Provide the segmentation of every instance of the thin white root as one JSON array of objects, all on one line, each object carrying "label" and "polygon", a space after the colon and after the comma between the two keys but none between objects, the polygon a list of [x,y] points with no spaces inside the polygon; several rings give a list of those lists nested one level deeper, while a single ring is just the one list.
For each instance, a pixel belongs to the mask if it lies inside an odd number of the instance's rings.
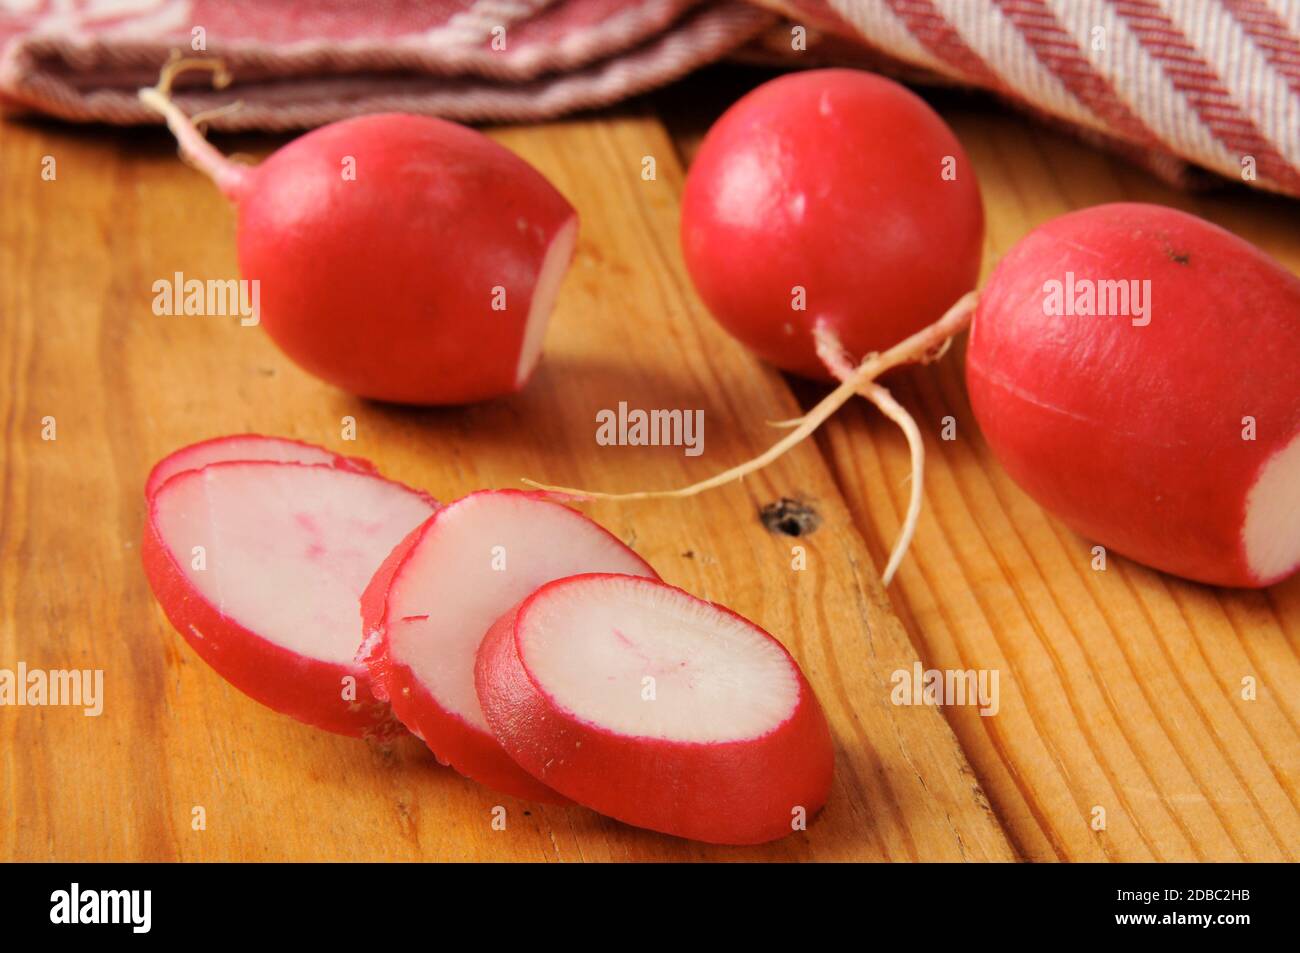
[{"label": "thin white root", "polygon": [[[874,381],[863,384],[858,393],[870,401],[903,430],[909,445],[912,472],[909,503],[901,529],[892,549],[881,582],[886,588],[890,585],[913,538],[923,503],[924,445],[919,428],[910,413],[895,400],[888,389]],[[820,321],[813,332],[817,353],[828,370],[840,381],[846,381],[853,373],[853,367],[834,331]],[[948,338],[940,347],[944,352],[952,339]]]},{"label": "thin white root", "polygon": [[909,503],[902,526],[893,547],[881,581],[886,588],[890,585],[913,539],[923,504],[923,477],[925,453],[920,430],[915,420],[906,409],[897,403],[888,389],[872,382],[862,393],[903,430],[908,442],[911,459],[911,483]]},{"label": "thin white root", "polygon": [[247,175],[246,168],[230,161],[206,140],[197,127],[197,122],[236,109],[238,104],[207,111],[194,118],[188,116],[172,101],[171,94],[174,78],[182,72],[194,69],[203,69],[212,72],[214,89],[223,89],[230,83],[231,77],[223,61],[216,59],[182,58],[175,52],[161,71],[158,83],[154,87],[140,89],[137,96],[148,107],[162,116],[178,142],[182,157],[212,179],[224,195],[232,199],[236,198]]},{"label": "thin white root", "polygon": [[224,105],[196,113],[189,117],[189,121],[196,127],[202,130],[206,123],[218,118],[238,112],[244,105],[243,100],[236,100]]},{"label": "thin white root", "polygon": [[932,352],[922,358],[921,363],[932,363],[939,360],[947,354],[953,344],[954,338],[949,338],[944,341]]},{"label": "thin white root", "polygon": [[847,377],[792,428],[790,432],[757,457],[697,483],[679,489],[620,493],[606,493],[549,485],[526,479],[521,482],[537,489],[584,499],[619,500],[636,500],[690,497],[737,480],[768,465],[809,436],[842,405],[881,374],[899,365],[921,360],[968,325],[978,298],[977,292],[969,292],[952,305],[940,319],[881,354],[868,355]]}]

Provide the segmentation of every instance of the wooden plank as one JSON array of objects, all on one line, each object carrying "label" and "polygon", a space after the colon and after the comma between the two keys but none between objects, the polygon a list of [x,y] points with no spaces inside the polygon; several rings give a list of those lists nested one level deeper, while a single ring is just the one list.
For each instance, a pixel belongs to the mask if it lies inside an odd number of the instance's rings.
[{"label": "wooden plank", "polygon": [[[899,372],[889,385],[922,426],[927,445],[926,503],[916,540],[889,595],[927,666],[1000,671],[1001,712],[988,719],[967,708],[948,709],[949,719],[1020,854],[1035,860],[1296,860],[1300,842],[1300,578],[1257,593],[1194,585],[1111,555],[1105,572],[1091,569],[1091,545],[1044,512],[1010,481],[981,439],[965,395],[962,346],[937,365]],[[1226,226],[1300,272],[1296,203],[1234,189],[1213,197],[1191,198],[1116,160],[987,107],[950,103],[944,109],[980,175],[988,217],[985,271],[1032,227],[1067,210],[1110,201],[1152,201],[1187,209]],[[857,401],[829,423],[819,438],[878,569],[883,567],[907,501],[909,460],[902,433],[863,403]],[[942,420],[955,417],[957,440],[941,441]],[[1258,681],[1258,699],[1243,700],[1243,678]],[[1097,807],[1105,810],[1106,830],[1090,827]],[[820,396],[817,388],[801,387],[805,405]]]},{"label": "wooden plank", "polygon": [[[388,473],[449,499],[480,486],[516,486],[519,476],[613,488],[680,483],[752,455],[773,437],[763,421],[797,414],[798,406],[778,375],[758,366],[702,313],[679,262],[675,222],[682,175],[661,125],[645,116],[625,115],[498,132],[497,137],[542,169],[578,205],[584,221],[579,256],[565,285],[540,373],[523,396],[470,409],[419,411],[361,402],[311,379],[287,362],[261,332],[222,318],[161,318],[151,314],[152,282],[180,271],[191,277],[234,277],[233,215],[209,184],[180,164],[163,136],[8,123],[0,140],[0,402],[4,423],[0,539],[0,666],[102,668],[108,697],[99,719],[66,709],[0,708],[0,857],[27,859],[876,859],[1008,859],[1014,855],[944,718],[933,709],[889,705],[887,675],[916,654],[876,583],[870,557],[813,443],[741,486],[682,503],[592,506],[589,511],[651,560],[670,581],[736,608],[778,634],[799,658],[828,712],[837,746],[837,777],[829,806],[808,830],[759,849],[722,849],[638,831],[578,808],[556,809],[507,800],[507,830],[493,831],[491,810],[503,799],[437,765],[413,739],[388,752],[307,728],[257,705],[226,685],[184,645],[155,607],[138,564],[142,482],[152,461],[179,445],[215,434],[248,430],[297,436],[374,459]],[[598,447],[594,414],[621,401],[633,407],[702,408],[706,418],[705,454],[689,459],[677,448]],[[768,533],[756,520],[756,508],[783,495],[808,499],[823,517],[822,529],[797,541]],[[791,545],[807,546],[808,570],[791,570]],[[56,182],[39,178],[45,154],[59,162]],[[41,441],[41,420],[56,417],[57,441]],[[640,179],[645,155],[657,158],[657,180]],[[355,444],[340,439],[347,415],[358,423]],[[206,811],[206,830],[191,829],[196,806]]]}]

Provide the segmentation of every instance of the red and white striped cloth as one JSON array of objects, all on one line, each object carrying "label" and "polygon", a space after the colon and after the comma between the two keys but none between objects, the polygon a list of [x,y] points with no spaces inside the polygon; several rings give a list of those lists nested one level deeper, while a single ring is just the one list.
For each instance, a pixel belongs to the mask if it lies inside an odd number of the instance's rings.
[{"label": "red and white striped cloth", "polygon": [[989,89],[1016,103],[1066,123],[1147,163],[1172,179],[1183,161],[1269,189],[1300,196],[1300,3],[1295,0],[790,0],[774,3],[796,19],[807,15],[825,28],[866,41],[891,57],[950,81]]},{"label": "red and white striped cloth", "polygon": [[224,58],[235,84],[221,93],[202,88],[203,75],[175,97],[186,111],[205,110],[240,99],[242,108],[210,120],[212,128],[277,130],[308,127],[367,112],[393,110],[435,114],[467,122],[541,119],[611,102],[670,81],[742,44],[775,18],[743,2],[715,3],[700,0],[313,0],[0,0],[0,100],[64,118],[126,124],[158,121],[136,98],[135,89],[153,82],[171,50]]},{"label": "red and white striped cloth", "polygon": [[0,101],[70,119],[129,123],[154,121],[133,96],[136,87],[150,83],[170,49],[190,50],[199,27],[208,54],[224,57],[237,81],[230,91],[185,89],[177,99],[189,111],[206,110],[239,97],[244,107],[212,119],[218,129],[298,129],[369,111],[397,109],[484,121],[538,119],[608,103],[670,81],[765,34],[766,48],[799,25],[810,29],[808,49],[782,51],[792,66],[816,56],[819,35],[861,43],[872,63],[904,74],[981,87],[1177,179],[1190,164],[1254,186],[1300,196],[1300,0],[753,0],[232,0],[0,0]]}]

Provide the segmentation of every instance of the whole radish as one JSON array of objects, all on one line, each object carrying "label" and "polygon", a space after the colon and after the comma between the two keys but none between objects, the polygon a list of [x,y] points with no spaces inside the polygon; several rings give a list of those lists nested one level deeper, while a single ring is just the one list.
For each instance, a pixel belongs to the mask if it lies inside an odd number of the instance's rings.
[{"label": "whole radish", "polygon": [[1099,206],[1061,216],[1031,232],[1007,253],[989,279],[973,322],[967,357],[967,382],[974,414],[994,454],[1023,489],[1078,532],[1141,563],[1195,580],[1230,586],[1264,586],[1292,573],[1300,562],[1300,279],[1254,247],[1211,223],[1170,208],[1128,203]]},{"label": "whole radish", "polygon": [[788,74],[764,84],[738,101],[711,127],[691,165],[682,201],[681,240],[686,263],[697,290],[719,323],[759,356],[785,370],[823,380],[832,376],[817,351],[815,332],[820,324],[855,358],[891,347],[931,323],[977,282],[985,223],[978,184],[961,145],[949,127],[920,97],[890,79],[854,70],[830,69]]},{"label": "whole radish", "polygon": [[576,243],[577,213],[536,169],[480,133],[443,120],[404,114],[368,115],[331,124],[293,140],[255,168],[232,163],[208,144],[168,96],[174,74],[193,65],[220,71],[216,60],[171,63],[157,87],[141,91],[141,99],[167,118],[185,157],[210,176],[239,210],[238,247],[242,276],[260,283],[261,324],[291,359],[322,379],[363,397],[414,404],[459,404],[512,393],[524,385],[539,360],[546,325]]},{"label": "whole radish", "polygon": [[874,377],[899,364],[930,359],[968,322],[981,261],[984,221],[978,181],[952,129],[920,98],[897,83],[869,73],[839,68],[792,73],[764,84],[735,103],[709,131],[688,173],[683,197],[681,239],[686,265],[699,293],[721,325],[763,359],[797,375],[840,381],[840,387],[764,455],[682,490],[605,494],[531,483],[545,489],[603,498],[636,498],[691,495],[733,481],[767,464],[810,434],[854,393],[862,394],[903,429],[909,444],[913,473],[909,506],[882,579],[891,582],[914,532],[922,502],[924,450],[920,430],[911,416]]}]

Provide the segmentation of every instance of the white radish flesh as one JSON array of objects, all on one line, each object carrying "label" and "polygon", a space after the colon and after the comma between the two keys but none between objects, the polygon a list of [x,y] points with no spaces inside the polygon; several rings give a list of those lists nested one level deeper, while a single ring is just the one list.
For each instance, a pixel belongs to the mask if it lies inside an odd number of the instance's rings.
[{"label": "white radish flesh", "polygon": [[574,255],[578,234],[578,221],[576,216],[560,227],[547,249],[539,269],[524,328],[515,373],[515,385],[518,390],[524,387],[541,358],[546,329],[558,298],[562,283]]},{"label": "white radish flesh", "polygon": [[1267,581],[1278,580],[1293,572],[1300,563],[1300,433],[1264,463],[1257,480],[1246,495],[1243,543],[1246,560],[1256,578]]},{"label": "white radish flesh", "polygon": [[833,750],[823,712],[797,664],[775,638],[735,613],[654,580],[622,575],[590,574],[566,578],[544,586],[495,623],[480,647],[475,683],[486,718],[504,749],[533,776],[578,803],[637,826],[715,843],[757,843],[789,834],[826,802],[833,769]]},{"label": "white radish flesh", "polygon": [[439,758],[463,774],[504,793],[539,800],[561,800],[510,761],[492,737],[473,686],[475,656],[484,634],[497,618],[543,583],[577,573],[600,571],[655,576],[653,569],[618,539],[576,511],[535,494],[512,491],[480,491],[444,507],[410,538],[378,574],[363,601],[367,637],[366,658],[380,693],[388,698],[401,722],[424,740]]},{"label": "white radish flesh", "polygon": [[[519,647],[524,663],[557,704],[584,720],[625,735],[674,741],[716,744],[757,738],[771,731],[791,716],[799,700],[798,673],[782,646],[742,618],[722,612],[709,603],[681,597],[680,591],[666,586],[644,587],[611,580],[592,595],[593,587],[562,586],[532,607]],[[653,679],[654,704],[646,703],[647,679]]]},{"label": "white radish flesh", "polygon": [[242,461],[216,463],[173,476],[152,498],[143,555],[152,588],[174,626],[223,677],[259,702],[319,727],[354,735],[384,730],[389,714],[369,693],[367,671],[354,660],[360,637],[360,595],[385,557],[406,534],[434,511],[436,504],[425,495],[371,474],[319,465]]}]

